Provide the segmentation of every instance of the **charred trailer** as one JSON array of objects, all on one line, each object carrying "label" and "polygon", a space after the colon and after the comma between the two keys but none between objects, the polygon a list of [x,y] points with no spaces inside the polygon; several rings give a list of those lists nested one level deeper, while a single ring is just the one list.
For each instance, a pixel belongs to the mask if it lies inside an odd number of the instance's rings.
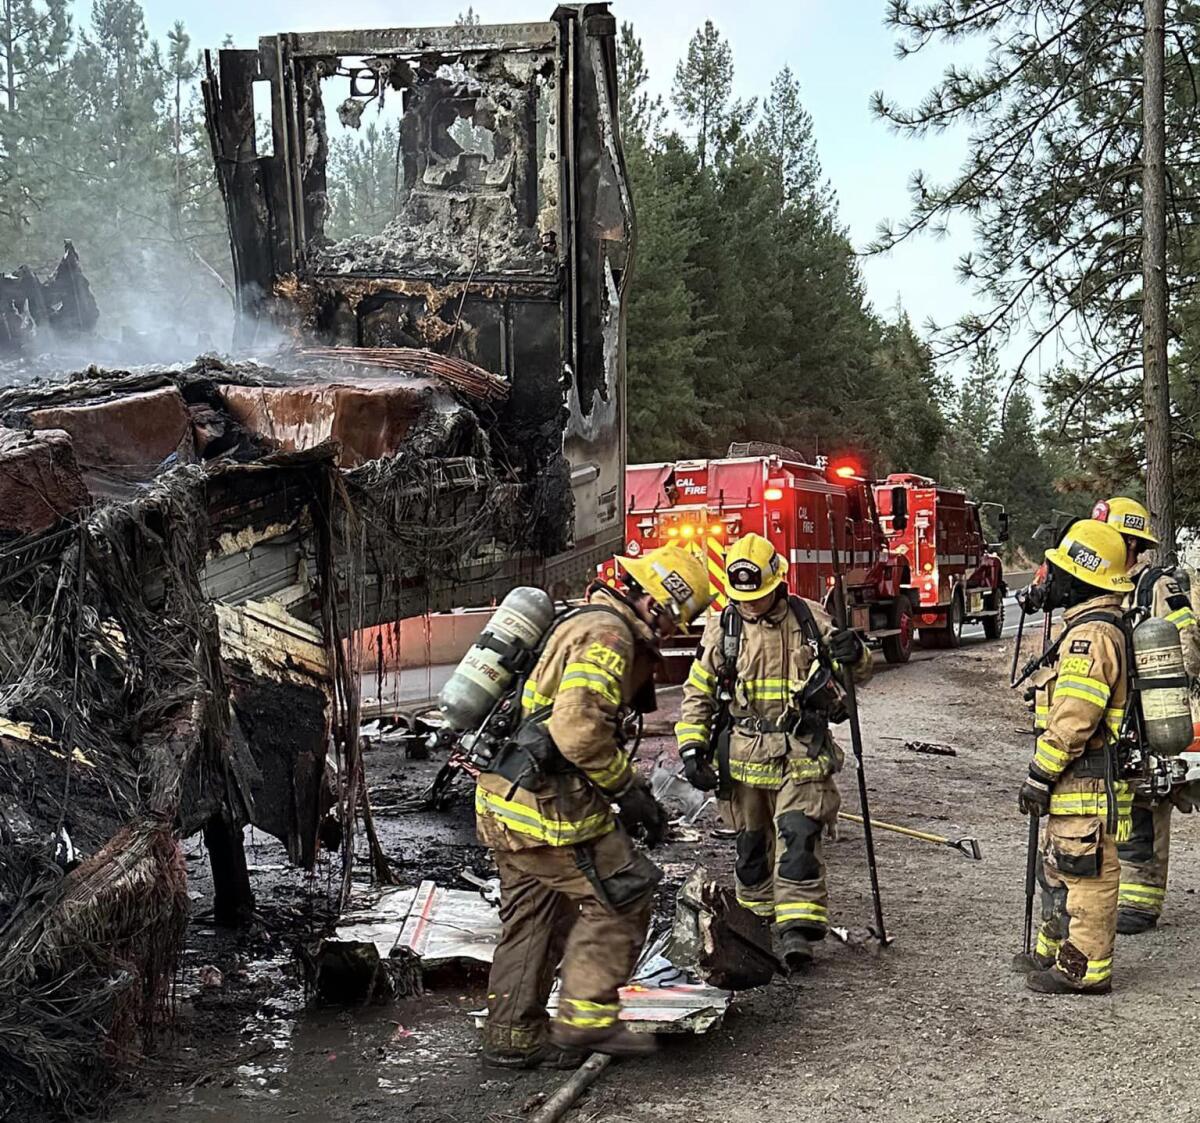
[{"label": "charred trailer", "polygon": [[633,253],[633,213],[617,121],[615,22],[606,3],[558,6],[547,22],[284,34],[261,38],[257,50],[224,49],[206,57],[205,104],[210,138],[228,218],[238,305],[237,341],[245,347],[277,337],[360,357],[403,347],[472,363],[507,381],[510,393],[487,422],[525,495],[527,520],[535,530],[518,546],[481,560],[478,580],[458,585],[456,603],[483,603],[521,581],[544,585],[557,595],[579,592],[599,561],[621,546],[624,463],[625,300]]}]

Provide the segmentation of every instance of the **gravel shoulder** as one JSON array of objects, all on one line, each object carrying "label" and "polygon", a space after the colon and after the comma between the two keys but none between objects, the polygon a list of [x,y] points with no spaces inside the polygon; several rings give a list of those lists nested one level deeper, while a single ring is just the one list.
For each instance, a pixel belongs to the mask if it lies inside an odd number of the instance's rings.
[{"label": "gravel shoulder", "polygon": [[[1015,794],[1030,753],[1029,718],[1006,682],[1013,640],[918,655],[902,669],[882,665],[861,696],[872,814],[886,821],[979,840],[985,859],[977,864],[948,849],[878,832],[876,841],[886,921],[896,943],[878,954],[825,941],[812,975],[740,995],[722,1026],[704,1038],[666,1039],[656,1058],[612,1066],[571,1116],[592,1123],[739,1123],[764,1120],[1061,1121],[1072,1123],[1177,1119],[1200,1113],[1192,1062],[1200,1017],[1200,964],[1189,957],[1200,909],[1195,898],[1197,834],[1194,818],[1177,816],[1167,911],[1158,931],[1118,942],[1113,996],[1052,998],[1032,995],[1008,966],[1022,936],[1025,824],[1015,810]],[[428,980],[425,996],[384,1008],[341,1010],[308,1008],[285,939],[222,939],[197,929],[180,982],[180,1020],[171,1051],[142,1074],[138,1098],[113,1109],[114,1121],[285,1119],[326,1123],[402,1119],[422,1123],[513,1120],[563,1075],[486,1073],[478,1067],[476,1034],[466,1013],[483,1002],[483,974],[459,973]],[[423,786],[433,765],[405,763],[380,750],[370,762],[383,842],[409,882],[431,875],[448,885],[456,870],[485,858],[473,844],[467,800],[442,817],[389,811]],[[861,928],[872,916],[860,827],[845,823],[829,850],[833,923]],[[332,879],[270,869],[257,875],[260,900],[302,934],[315,932]],[[655,855],[676,885],[697,860],[728,876],[733,846],[704,834],[698,843],[677,844]],[[916,754],[902,747],[912,740],[949,743],[955,757]],[[678,704],[678,691],[665,693],[651,730],[668,728]],[[197,980],[206,962],[225,968],[223,988],[205,990]],[[851,758],[841,783],[846,811],[859,810]],[[674,750],[662,735],[648,739],[643,759]],[[272,844],[258,843],[251,861],[272,868]],[[196,856],[193,891],[205,893],[204,861]]]}]

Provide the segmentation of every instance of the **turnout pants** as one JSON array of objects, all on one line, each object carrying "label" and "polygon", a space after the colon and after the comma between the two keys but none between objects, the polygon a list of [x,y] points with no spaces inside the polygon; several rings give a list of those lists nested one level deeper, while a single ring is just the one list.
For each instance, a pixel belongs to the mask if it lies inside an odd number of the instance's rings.
[{"label": "turnout pants", "polygon": [[1173,804],[1168,800],[1151,801],[1138,798],[1134,803],[1132,814],[1132,836],[1118,847],[1121,865],[1119,908],[1148,914],[1157,918],[1161,913],[1164,902],[1168,871],[1171,819]]},{"label": "turnout pants", "polygon": [[591,876],[579,865],[579,847],[543,847],[493,853],[500,873],[502,934],[493,959],[489,980],[489,1015],[484,1033],[486,1047],[503,1052],[530,1053],[544,1043],[549,1025],[546,1006],[561,959],[562,981],[555,1037],[584,1043],[613,1031],[619,1016],[618,988],[627,982],[646,938],[654,887],[661,875],[650,861],[635,851],[627,834],[619,828],[586,845],[595,868]]},{"label": "turnout pants", "polygon": [[1042,923],[1037,938],[1036,953],[1054,959],[1056,968],[1074,988],[1084,990],[1103,985],[1111,980],[1116,924],[1120,866],[1115,839],[1106,831],[1102,817],[1050,815],[1042,837]]},{"label": "turnout pants", "polygon": [[823,938],[828,926],[828,900],[822,840],[823,827],[836,819],[841,800],[833,776],[799,783],[788,777],[779,791],[737,782],[733,784],[731,803],[736,839],[736,883],[738,903],[756,914],[772,920],[779,931],[798,927],[811,939]]}]

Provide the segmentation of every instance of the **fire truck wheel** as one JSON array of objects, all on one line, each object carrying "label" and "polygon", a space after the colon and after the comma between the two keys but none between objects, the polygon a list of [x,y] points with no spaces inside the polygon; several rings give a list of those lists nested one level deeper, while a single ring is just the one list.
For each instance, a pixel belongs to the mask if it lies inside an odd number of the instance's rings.
[{"label": "fire truck wheel", "polygon": [[960,644],[965,615],[965,607],[962,593],[960,589],[955,594],[951,606],[948,621],[948,625],[943,631],[943,639],[942,646],[946,648],[957,648]]},{"label": "fire truck wheel", "polygon": [[997,615],[984,618],[982,622],[985,637],[989,640],[999,639],[1003,633],[1005,618],[1004,594],[1002,590],[995,593],[995,606],[998,610]]},{"label": "fire truck wheel", "polygon": [[912,654],[915,632],[911,602],[907,596],[899,595],[894,602],[889,622],[889,628],[898,629],[898,634],[885,637],[880,644],[886,661],[891,664],[900,664],[908,662]]}]

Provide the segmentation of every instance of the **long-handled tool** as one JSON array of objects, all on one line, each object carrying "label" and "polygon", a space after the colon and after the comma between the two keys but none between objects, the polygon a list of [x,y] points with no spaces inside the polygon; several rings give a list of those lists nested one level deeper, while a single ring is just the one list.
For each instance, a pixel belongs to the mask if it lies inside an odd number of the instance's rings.
[{"label": "long-handled tool", "polygon": [[[952,838],[888,823],[876,819],[871,821],[873,827],[923,841],[946,846],[956,850],[968,858],[977,861],[982,859],[982,852],[977,840],[970,837]],[[838,818],[864,826],[864,819],[860,816],[845,812],[839,812]]]},{"label": "long-handled tool", "polygon": [[1024,932],[1023,951],[1028,955],[1032,950],[1032,939],[1034,906],[1037,888],[1037,865],[1039,854],[1039,818],[1035,815],[1030,815],[1026,862]]},{"label": "long-handled tool", "polygon": [[[861,730],[853,674],[847,672],[842,683],[845,691],[845,703],[849,721],[852,746],[855,758],[863,829],[875,919],[875,936],[882,947],[891,942],[887,935],[883,916],[878,874],[876,862],[865,772]],[[834,574],[834,595],[835,621],[841,630],[849,627],[844,584],[836,535],[836,525],[832,507],[827,507],[832,566]]]}]

